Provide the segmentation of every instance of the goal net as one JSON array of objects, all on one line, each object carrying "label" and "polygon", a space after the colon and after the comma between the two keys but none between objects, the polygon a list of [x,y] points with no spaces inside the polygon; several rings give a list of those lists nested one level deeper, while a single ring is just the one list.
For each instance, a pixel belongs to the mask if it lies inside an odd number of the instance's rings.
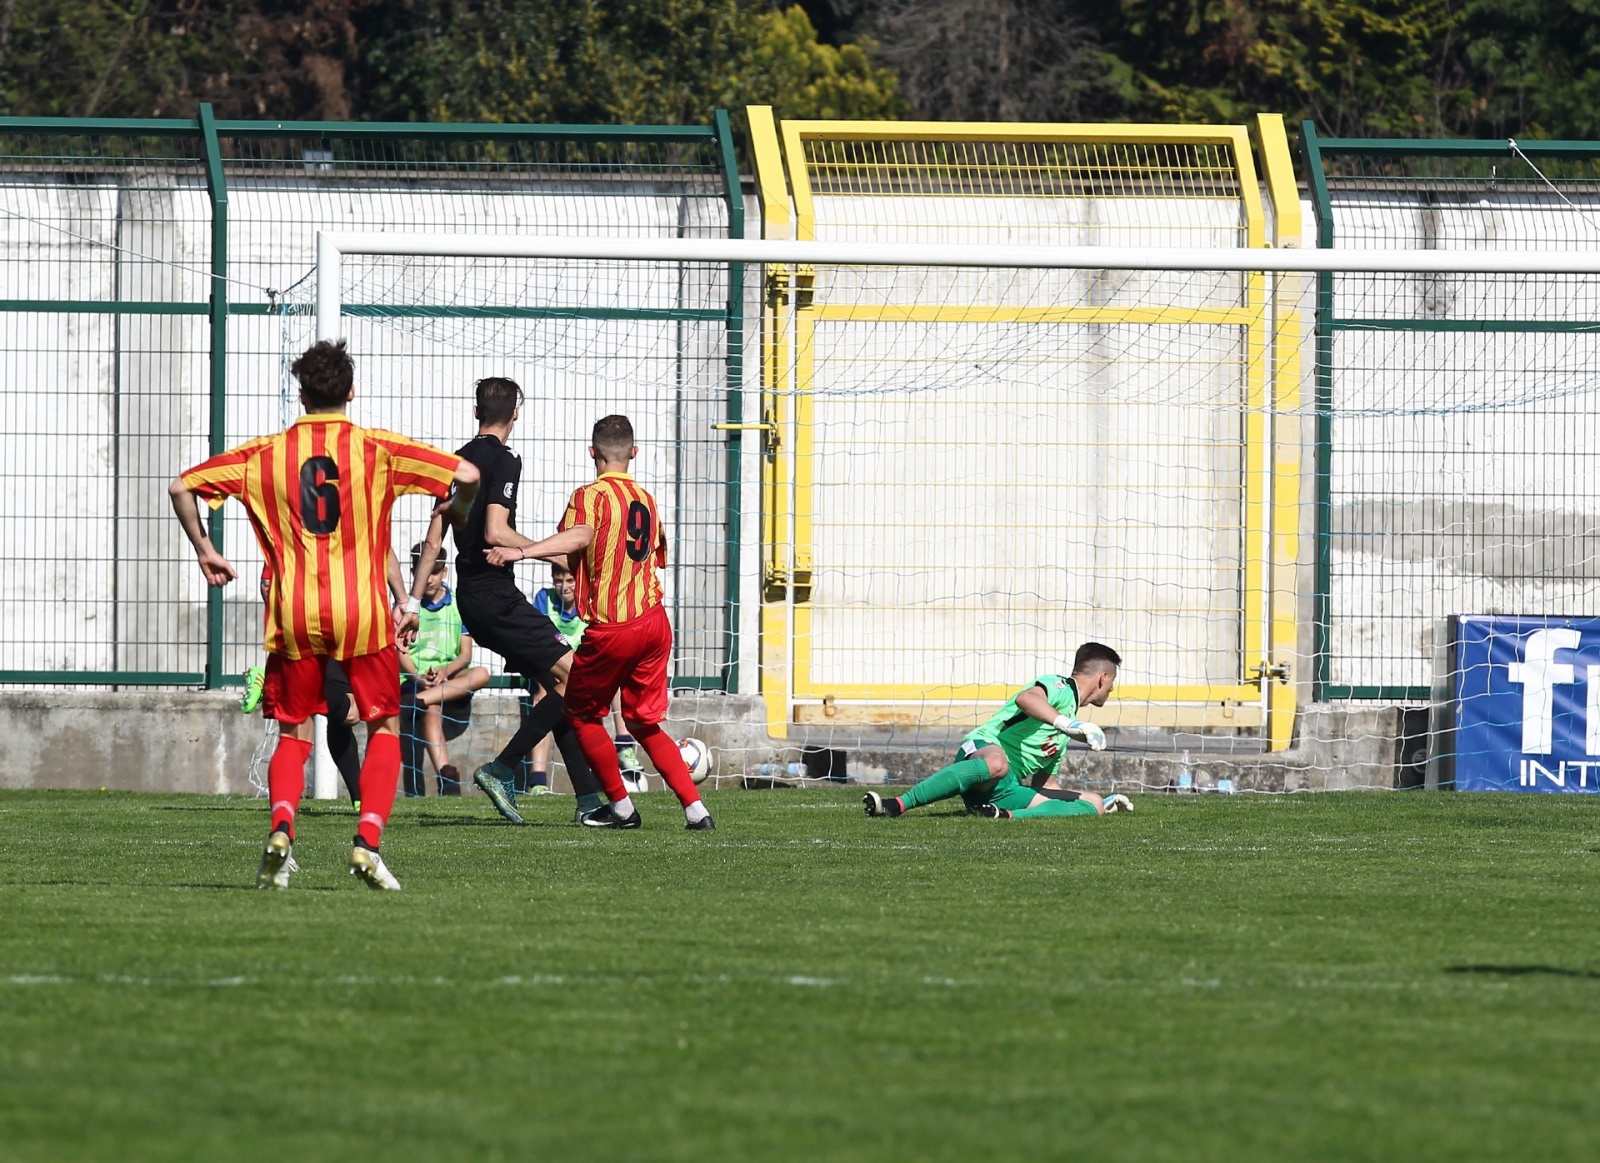
[{"label": "goal net", "polygon": [[[868,780],[912,777],[1038,675],[1065,673],[1080,642],[1103,641],[1125,658],[1114,698],[1088,715],[1110,731],[1112,752],[1066,760],[1063,777],[1076,783],[1262,790],[1395,785],[1397,767],[1421,768],[1429,749],[1428,702],[1449,615],[1500,612],[1568,617],[1593,609],[1595,555],[1551,540],[1549,570],[1520,559],[1532,536],[1519,514],[1542,513],[1543,528],[1593,527],[1585,434],[1598,407],[1589,332],[1518,338],[1513,328],[1412,335],[1400,326],[1332,339],[1317,332],[1318,299],[1336,288],[1342,316],[1401,322],[1443,295],[1460,318],[1592,317],[1598,265],[1587,255],[861,244],[323,235],[316,296],[296,304],[303,331],[350,335],[367,378],[410,383],[417,361],[448,359],[464,378],[447,389],[460,404],[476,375],[511,375],[526,387],[522,526],[553,527],[569,489],[589,475],[582,451],[594,418],[625,411],[640,432],[639,478],[657,494],[674,540],[667,599],[679,636],[674,727],[722,742],[719,776],[841,774]],[[1399,692],[1384,705],[1315,701],[1319,651],[1368,661],[1369,683]],[[1480,523],[1472,552],[1446,553],[1453,531],[1510,493],[1517,503]],[[1412,635],[1401,655],[1363,655],[1364,635],[1393,641],[1396,624]],[[402,411],[386,421],[423,438],[443,438]],[[1345,568],[1366,554],[1408,564],[1385,571]]]}]

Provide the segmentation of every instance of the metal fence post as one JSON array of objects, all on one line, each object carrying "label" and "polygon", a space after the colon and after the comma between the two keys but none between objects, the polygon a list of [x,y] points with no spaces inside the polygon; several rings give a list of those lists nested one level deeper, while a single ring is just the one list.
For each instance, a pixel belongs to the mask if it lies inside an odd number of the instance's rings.
[{"label": "metal fence post", "polygon": [[[1330,679],[1331,653],[1331,498],[1333,385],[1332,380],[1332,335],[1328,323],[1333,311],[1333,275],[1325,272],[1317,275],[1314,342],[1315,506],[1315,562],[1313,604],[1313,702],[1324,702]],[[1301,127],[1307,179],[1317,215],[1318,246],[1325,249],[1332,245],[1334,232],[1331,204],[1320,143],[1314,123],[1306,119]]]},{"label": "metal fence post", "polygon": [[[215,118],[210,103],[200,103],[198,121],[211,209],[211,269],[209,307],[210,328],[209,357],[209,455],[215,455],[226,450],[226,367],[228,302],[227,265],[227,189]],[[224,630],[223,591],[211,586],[207,595],[206,688],[215,690],[221,686]],[[213,510],[209,518],[209,535],[220,552],[223,548],[223,524],[221,510]]]},{"label": "metal fence post", "polygon": [[[725,582],[726,604],[724,690],[735,694],[739,688],[740,569],[743,430],[732,426],[727,432],[727,471],[725,537]],[[726,421],[731,426],[743,424],[744,263],[730,263],[728,273],[728,289],[726,335]],[[744,238],[744,206],[730,117],[724,108],[715,111],[715,128],[726,187],[729,238]]]}]

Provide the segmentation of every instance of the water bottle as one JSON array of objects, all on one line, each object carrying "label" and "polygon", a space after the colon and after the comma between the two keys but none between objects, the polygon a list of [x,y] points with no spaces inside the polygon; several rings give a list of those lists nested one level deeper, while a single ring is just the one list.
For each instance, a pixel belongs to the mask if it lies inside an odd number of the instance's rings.
[{"label": "water bottle", "polygon": [[804,777],[806,773],[804,763],[791,762],[786,764],[770,763],[764,763],[759,765],[755,771],[758,776],[764,778],[799,778]]},{"label": "water bottle", "polygon": [[1232,779],[1224,777],[1217,780],[1217,792],[1224,794],[1234,794],[1234,785]]},{"label": "water bottle", "polygon": [[1195,789],[1194,775],[1191,767],[1190,752],[1184,749],[1177,778],[1177,791],[1181,793],[1192,793]]}]

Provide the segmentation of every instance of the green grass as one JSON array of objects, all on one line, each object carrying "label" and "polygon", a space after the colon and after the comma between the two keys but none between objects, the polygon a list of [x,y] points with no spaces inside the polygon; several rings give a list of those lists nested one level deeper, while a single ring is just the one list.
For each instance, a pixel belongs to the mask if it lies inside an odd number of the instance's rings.
[{"label": "green grass", "polygon": [[533,828],[502,827],[477,803],[403,803],[384,845],[405,893],[372,894],[343,874],[353,822],[347,807],[304,811],[293,892],[251,890],[266,808],[246,799],[63,793],[0,793],[0,1158],[21,1160],[687,1159],[1590,1160],[1600,1157],[1600,805],[1585,798],[1394,794],[1139,799],[1136,816],[1008,824],[931,811],[898,821],[864,819],[851,792],[717,794],[718,833],[690,835],[662,795],[645,796],[646,830],[593,835],[567,825],[570,799],[532,802]]}]

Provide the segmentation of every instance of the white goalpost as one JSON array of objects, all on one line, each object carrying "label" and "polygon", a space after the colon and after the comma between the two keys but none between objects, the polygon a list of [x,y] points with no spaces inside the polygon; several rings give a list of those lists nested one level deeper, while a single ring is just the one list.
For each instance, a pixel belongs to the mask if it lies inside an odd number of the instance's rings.
[{"label": "white goalpost", "polygon": [[[1538,600],[1559,613],[1600,593],[1587,574],[1556,580],[1535,600],[1474,563],[1413,570],[1397,592],[1362,589],[1359,570],[1331,613],[1310,599],[1328,587],[1327,556],[1402,552],[1373,541],[1346,544],[1339,506],[1451,506],[1485,473],[1536,498],[1553,470],[1576,509],[1580,464],[1535,471],[1520,452],[1600,405],[1582,325],[1600,282],[1600,253],[1587,251],[1232,248],[944,244],[319,231],[313,305],[317,338],[339,338],[353,325],[390,327],[394,368],[413,350],[460,352],[460,367],[510,365],[550,375],[541,395],[560,397],[563,384],[598,384],[581,408],[546,414],[545,429],[576,439],[578,411],[648,400],[658,444],[684,443],[688,427],[668,428],[698,373],[694,424],[756,466],[737,511],[757,558],[742,560],[745,654],[774,735],[846,748],[873,731],[957,732],[1061,656],[1062,643],[1097,638],[1128,648],[1122,687],[1098,720],[1130,739],[1152,731],[1251,734],[1266,755],[1290,746],[1294,715],[1310,701],[1319,652],[1378,640],[1363,627]],[[743,264],[754,310],[742,333],[744,422],[721,424],[715,370],[727,353],[669,321],[686,315],[713,325],[731,264]],[[1430,647],[1419,639],[1413,656],[1376,662],[1400,675],[1374,686],[1425,686]],[[1518,335],[1520,318],[1570,319],[1569,336],[1536,349]],[[1418,341],[1406,322],[1422,311],[1444,312],[1456,327]],[[1359,325],[1332,338],[1321,323],[1330,305]],[[1334,414],[1341,444],[1332,468],[1323,461]],[[1481,448],[1496,423],[1506,435],[1504,454]],[[1434,470],[1411,456],[1417,449],[1444,449]],[[1392,537],[1419,536],[1396,508]],[[674,481],[706,478],[680,458]]]}]

